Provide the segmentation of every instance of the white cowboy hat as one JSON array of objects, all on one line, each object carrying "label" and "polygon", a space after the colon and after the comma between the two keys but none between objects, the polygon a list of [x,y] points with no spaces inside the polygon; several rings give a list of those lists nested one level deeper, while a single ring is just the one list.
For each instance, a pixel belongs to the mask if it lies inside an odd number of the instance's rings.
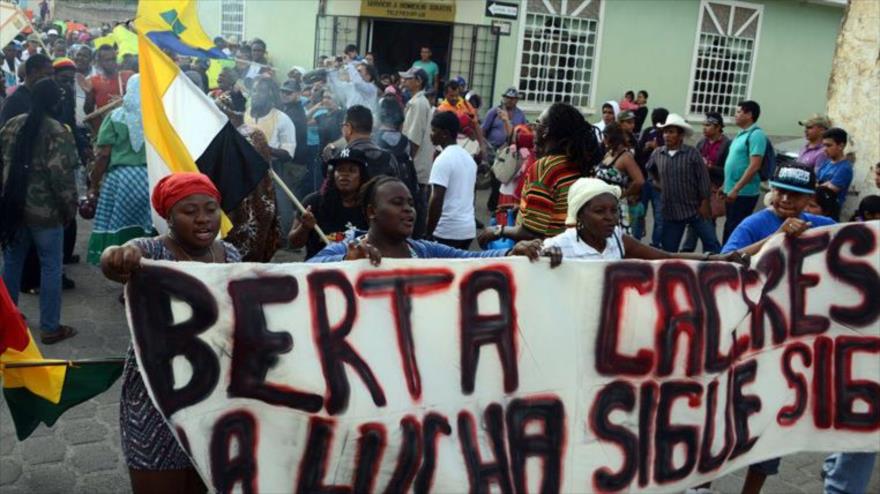
[{"label": "white cowboy hat", "polygon": [[682,128],[687,136],[693,134],[693,128],[687,123],[683,117],[677,114],[673,113],[669,113],[665,122],[661,124],[657,124],[657,127],[662,129],[668,127],[672,126]]}]

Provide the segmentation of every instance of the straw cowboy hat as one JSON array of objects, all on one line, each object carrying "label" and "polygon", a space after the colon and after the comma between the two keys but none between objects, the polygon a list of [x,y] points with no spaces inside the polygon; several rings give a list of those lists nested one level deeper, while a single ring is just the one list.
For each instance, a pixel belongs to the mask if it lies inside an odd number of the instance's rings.
[{"label": "straw cowboy hat", "polygon": [[693,128],[687,123],[683,117],[677,114],[673,113],[669,113],[665,122],[661,124],[657,124],[657,127],[663,129],[672,126],[680,128],[684,130],[685,134],[689,136],[693,133]]}]

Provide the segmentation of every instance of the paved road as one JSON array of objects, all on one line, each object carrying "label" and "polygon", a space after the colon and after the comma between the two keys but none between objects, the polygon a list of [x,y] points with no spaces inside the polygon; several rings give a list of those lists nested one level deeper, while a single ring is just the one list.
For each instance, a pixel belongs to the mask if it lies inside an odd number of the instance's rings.
[{"label": "paved road", "polygon": [[[17,441],[6,404],[0,399],[0,494],[103,493],[130,493],[128,477],[121,451],[118,420],[118,406],[120,387],[118,382],[109,391],[65,413],[51,429],[41,425],[24,443]],[[79,336],[58,344],[42,348],[45,357],[71,359],[91,357],[122,356],[129,344],[129,335],[122,305],[116,301],[122,287],[104,279],[97,268],[82,264],[67,266],[67,272],[77,283],[76,289],[64,293],[62,321],[79,329]],[[818,474],[824,454],[799,454],[784,458],[780,474],[767,480],[764,491],[769,494],[818,493],[823,488]],[[737,494],[742,486],[744,471],[737,471],[720,479],[712,486],[719,492]],[[34,321],[38,316],[38,301],[36,296],[22,295],[21,305],[24,312]],[[84,253],[90,223],[81,221],[77,253]],[[875,469],[870,492],[880,492],[880,463]],[[295,256],[282,251],[275,259],[290,261]]]}]

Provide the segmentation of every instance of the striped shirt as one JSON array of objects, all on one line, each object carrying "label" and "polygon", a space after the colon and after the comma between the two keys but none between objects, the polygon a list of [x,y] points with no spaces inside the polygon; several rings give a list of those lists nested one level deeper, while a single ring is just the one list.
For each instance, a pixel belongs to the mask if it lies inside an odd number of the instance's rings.
[{"label": "striped shirt", "polygon": [[649,171],[654,170],[659,177],[662,188],[662,203],[661,208],[663,218],[675,221],[685,221],[698,215],[701,202],[710,197],[710,183],[708,171],[699,152],[693,147],[682,144],[678,152],[670,152],[665,145],[656,149],[652,154],[646,166]]},{"label": "striped shirt", "polygon": [[529,171],[523,189],[518,223],[523,225],[530,230],[544,237],[552,237],[564,232],[568,206],[567,201],[569,187],[581,176],[580,168],[574,163],[570,162],[566,156],[560,155],[554,155],[540,158]]}]

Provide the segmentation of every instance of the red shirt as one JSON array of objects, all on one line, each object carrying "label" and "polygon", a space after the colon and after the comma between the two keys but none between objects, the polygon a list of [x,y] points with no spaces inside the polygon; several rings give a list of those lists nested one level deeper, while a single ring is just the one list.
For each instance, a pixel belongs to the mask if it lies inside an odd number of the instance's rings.
[{"label": "red shirt", "polygon": [[[725,139],[719,139],[713,142],[707,139],[700,150],[700,154],[707,163],[708,166],[719,166],[717,163],[722,143]],[[723,167],[723,164],[719,165]]]},{"label": "red shirt", "polygon": [[108,77],[103,74],[97,74],[90,77],[89,79],[95,99],[96,109],[99,109],[109,103],[114,97],[118,97],[124,94],[126,85],[128,80],[135,72],[127,71],[119,71],[114,77]]}]

